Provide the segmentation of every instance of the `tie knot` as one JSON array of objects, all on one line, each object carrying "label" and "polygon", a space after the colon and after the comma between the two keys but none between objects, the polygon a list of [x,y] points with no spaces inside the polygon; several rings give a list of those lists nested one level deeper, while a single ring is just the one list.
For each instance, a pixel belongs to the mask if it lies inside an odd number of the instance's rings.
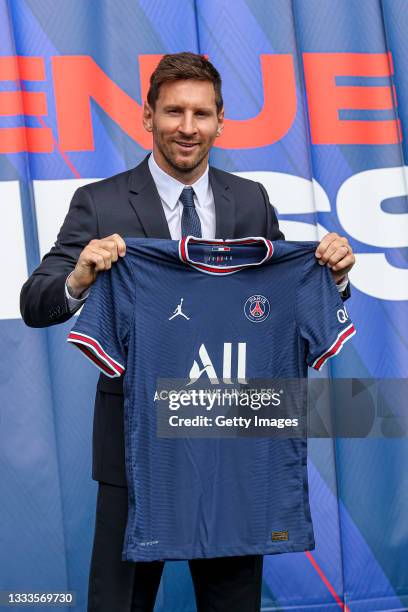
[{"label": "tie knot", "polygon": [[190,207],[194,207],[194,201],[193,197],[194,195],[194,191],[192,187],[184,187],[180,196],[180,200],[184,206]]}]

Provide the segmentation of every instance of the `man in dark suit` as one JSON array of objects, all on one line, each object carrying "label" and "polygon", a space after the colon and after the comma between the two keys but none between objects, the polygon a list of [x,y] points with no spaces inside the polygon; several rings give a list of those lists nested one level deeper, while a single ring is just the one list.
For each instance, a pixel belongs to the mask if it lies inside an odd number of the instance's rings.
[{"label": "man in dark suit", "polygon": [[[83,303],[99,272],[109,269],[125,252],[124,236],[178,239],[189,232],[207,238],[235,238],[249,236],[263,236],[273,240],[284,239],[263,185],[208,167],[209,150],[223,127],[223,106],[220,75],[204,57],[189,53],[164,56],[153,74],[144,113],[144,126],[153,136],[153,153],[134,169],[79,189],[75,193],[55,245],[23,286],[21,294],[21,310],[24,321],[30,326],[41,327],[66,322]],[[164,562],[132,563],[120,561],[127,514],[127,498],[123,422],[123,397],[122,378],[111,379],[101,374],[97,387],[94,416],[92,477],[99,482],[94,542],[90,573],[88,610],[116,612],[153,610]],[[252,611],[260,609],[262,555],[189,560],[199,611]],[[327,235],[319,245],[317,255],[321,263],[330,265],[343,297],[349,297],[346,275],[355,261],[347,239],[333,233]]]}]

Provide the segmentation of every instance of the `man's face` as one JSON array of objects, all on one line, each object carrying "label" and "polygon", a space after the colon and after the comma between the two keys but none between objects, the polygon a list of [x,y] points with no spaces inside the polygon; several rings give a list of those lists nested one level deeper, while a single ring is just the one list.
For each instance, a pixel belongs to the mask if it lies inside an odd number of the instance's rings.
[{"label": "man's face", "polygon": [[156,162],[162,169],[182,182],[193,182],[203,173],[208,162],[209,151],[217,135],[221,132],[223,124],[223,110],[217,114],[213,84],[209,81],[199,81],[190,79],[165,82],[160,88],[154,111],[146,102],[144,109],[143,123],[145,128],[153,133],[153,151]]}]

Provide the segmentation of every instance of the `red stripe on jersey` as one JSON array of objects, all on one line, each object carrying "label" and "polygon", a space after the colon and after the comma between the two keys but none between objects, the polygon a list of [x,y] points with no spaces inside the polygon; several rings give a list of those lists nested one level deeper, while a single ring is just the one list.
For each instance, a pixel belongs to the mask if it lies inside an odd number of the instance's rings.
[{"label": "red stripe on jersey", "polygon": [[269,250],[268,253],[268,260],[273,254],[273,245],[271,241],[267,239],[266,242]]},{"label": "red stripe on jersey", "polygon": [[313,366],[314,369],[319,370],[325,362],[339,350],[347,339],[356,332],[353,323],[344,332],[340,334],[337,340],[334,344],[329,350],[316,360]]},{"label": "red stripe on jersey", "polygon": [[68,337],[68,341],[73,341],[78,340],[82,343],[87,345],[93,349],[94,353],[99,353],[95,357],[101,356],[111,367],[115,372],[120,375],[124,372],[124,368],[119,364],[112,359],[100,346],[93,338],[80,334],[76,332],[71,332]]},{"label": "red stripe on jersey", "polygon": [[180,251],[182,260],[186,263],[188,263],[187,257],[186,254],[186,250],[185,246],[186,242],[186,237],[185,237],[181,239],[180,244]]},{"label": "red stripe on jersey", "polygon": [[[101,369],[107,374],[111,376],[112,376],[112,369],[99,359],[98,359],[92,351],[85,346],[75,342],[75,346],[76,346],[92,361]],[[115,375],[117,375],[117,373],[115,370]]]}]

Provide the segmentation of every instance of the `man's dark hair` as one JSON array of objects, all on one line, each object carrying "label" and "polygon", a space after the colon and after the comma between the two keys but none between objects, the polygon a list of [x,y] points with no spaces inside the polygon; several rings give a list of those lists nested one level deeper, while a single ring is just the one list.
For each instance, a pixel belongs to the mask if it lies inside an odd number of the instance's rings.
[{"label": "man's dark hair", "polygon": [[213,84],[215,93],[215,98],[217,113],[221,111],[223,104],[221,89],[221,78],[219,73],[216,69],[204,56],[189,52],[182,52],[174,54],[167,54],[163,56],[155,70],[150,77],[150,87],[147,96],[147,100],[150,106],[155,110],[155,104],[158,98],[161,85],[166,82],[171,81],[190,79],[192,80],[209,81]]}]

